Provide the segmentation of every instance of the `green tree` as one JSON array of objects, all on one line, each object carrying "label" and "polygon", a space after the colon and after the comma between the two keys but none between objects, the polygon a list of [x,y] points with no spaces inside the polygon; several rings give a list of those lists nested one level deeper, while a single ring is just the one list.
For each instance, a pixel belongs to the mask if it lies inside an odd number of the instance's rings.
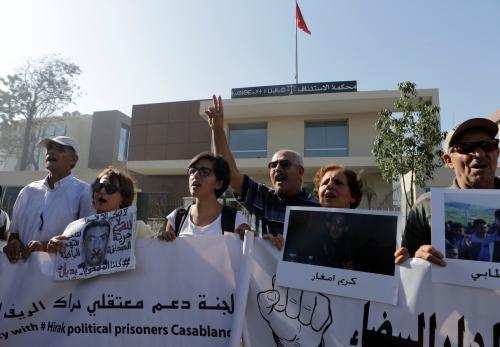
[{"label": "green tree", "polygon": [[[373,149],[375,161],[381,172],[383,179],[389,183],[402,179],[406,202],[408,206],[412,207],[415,200],[413,189],[413,185],[424,187],[426,181],[433,178],[433,171],[442,165],[441,157],[442,157],[441,143],[446,134],[440,131],[439,114],[439,107],[418,97],[415,82],[403,82],[398,85],[401,96],[394,103],[394,113],[387,109],[380,112],[375,127],[378,132]],[[409,197],[404,179],[406,173],[410,173]]]},{"label": "green tree", "polygon": [[[15,123],[22,124],[22,136],[18,149],[20,158],[18,164],[19,170],[25,170],[35,163],[36,142],[47,118],[54,115],[72,102],[79,94],[80,89],[76,83],[76,79],[81,73],[80,67],[56,56],[51,55],[36,59],[31,59],[17,69],[13,75],[8,75],[4,78],[0,78],[0,119],[3,129]],[[12,151],[11,147],[3,150]]]}]

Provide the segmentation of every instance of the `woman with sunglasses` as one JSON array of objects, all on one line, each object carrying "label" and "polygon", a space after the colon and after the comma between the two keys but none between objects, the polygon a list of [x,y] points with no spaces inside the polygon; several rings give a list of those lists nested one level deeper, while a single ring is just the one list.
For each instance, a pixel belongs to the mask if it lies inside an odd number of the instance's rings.
[{"label": "woman with sunglasses", "polygon": [[[125,170],[110,166],[99,173],[92,185],[93,197],[93,203],[97,213],[104,213],[114,211],[126,207],[131,206],[134,198],[135,189],[133,180],[129,173]],[[146,238],[155,236],[155,234],[148,225],[139,220],[136,223],[136,239]],[[51,239],[48,244],[48,252],[57,252],[64,250],[64,242],[61,241],[67,238],[60,235]]]},{"label": "woman with sunglasses", "polygon": [[[176,234],[180,236],[194,236],[221,235],[223,231],[221,223],[222,217],[223,205],[219,203],[217,199],[222,195],[229,185],[230,175],[229,167],[226,161],[220,156],[216,156],[211,153],[204,152],[197,155],[191,160],[187,170],[188,176],[189,190],[191,195],[194,199],[194,203],[188,208],[186,217],[179,226],[179,230],[176,230],[176,215],[180,209],[175,210],[166,217],[168,221],[165,230],[159,235],[159,239],[169,242],[175,240]],[[242,239],[245,230],[250,228],[245,218],[240,211],[237,211],[234,224],[235,230],[224,230],[238,233]]]}]

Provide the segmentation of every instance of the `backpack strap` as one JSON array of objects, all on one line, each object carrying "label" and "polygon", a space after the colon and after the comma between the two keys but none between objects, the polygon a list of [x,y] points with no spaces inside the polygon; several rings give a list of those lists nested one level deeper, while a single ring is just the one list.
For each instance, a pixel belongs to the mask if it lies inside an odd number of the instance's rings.
[{"label": "backpack strap", "polygon": [[223,206],[222,210],[221,223],[221,229],[223,234],[224,232],[225,231],[234,232],[235,228],[235,221],[236,217],[237,209],[234,208],[229,206]]},{"label": "backpack strap", "polygon": [[176,209],[174,230],[175,230],[176,237],[179,236],[180,231],[183,224],[189,214],[190,205],[187,209],[180,207]]}]

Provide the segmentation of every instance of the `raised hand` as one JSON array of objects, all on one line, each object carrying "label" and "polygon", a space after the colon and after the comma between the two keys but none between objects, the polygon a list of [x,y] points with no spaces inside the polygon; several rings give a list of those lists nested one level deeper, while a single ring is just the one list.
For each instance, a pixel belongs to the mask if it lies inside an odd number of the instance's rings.
[{"label": "raised hand", "polygon": [[218,130],[223,129],[223,124],[224,116],[223,105],[222,100],[220,96],[213,95],[212,100],[213,98],[213,105],[205,109],[205,113],[208,117],[209,126],[214,130]]}]

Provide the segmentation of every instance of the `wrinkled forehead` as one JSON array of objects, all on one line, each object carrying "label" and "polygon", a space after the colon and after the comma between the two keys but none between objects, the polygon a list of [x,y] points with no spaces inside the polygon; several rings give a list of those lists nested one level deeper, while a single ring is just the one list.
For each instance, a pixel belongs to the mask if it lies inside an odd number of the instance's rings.
[{"label": "wrinkled forehead", "polygon": [[296,156],[295,153],[287,151],[277,151],[273,156],[271,161],[284,160],[288,160],[295,164],[298,164],[298,161]]},{"label": "wrinkled forehead", "polygon": [[473,142],[491,139],[493,139],[493,138],[490,134],[485,131],[481,129],[468,129],[470,130],[466,130],[461,133],[454,139],[453,144],[457,144],[465,142]]},{"label": "wrinkled forehead", "polygon": [[347,177],[345,173],[345,170],[341,168],[338,168],[329,170],[327,172],[326,171],[322,178],[333,177],[340,180],[345,181],[347,180]]}]

